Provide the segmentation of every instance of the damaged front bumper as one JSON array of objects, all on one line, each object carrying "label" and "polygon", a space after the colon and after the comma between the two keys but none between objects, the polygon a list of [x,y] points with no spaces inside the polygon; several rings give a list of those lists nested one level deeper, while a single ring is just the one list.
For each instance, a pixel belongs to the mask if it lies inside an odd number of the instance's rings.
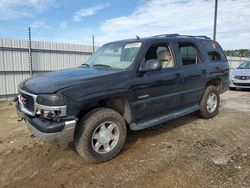
[{"label": "damaged front bumper", "polygon": [[53,144],[60,144],[65,143],[72,142],[74,138],[74,133],[76,125],[76,119],[67,120],[59,121],[53,121],[42,119],[41,117],[31,116],[26,114],[22,112],[17,101],[16,105],[16,109],[18,118],[18,121],[26,120],[25,121],[30,132],[43,141]]}]

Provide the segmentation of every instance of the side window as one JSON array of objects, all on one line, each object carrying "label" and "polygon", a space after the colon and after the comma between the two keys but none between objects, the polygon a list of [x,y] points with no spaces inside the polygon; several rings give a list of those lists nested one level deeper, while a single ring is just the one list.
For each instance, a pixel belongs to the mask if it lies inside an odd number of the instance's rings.
[{"label": "side window", "polygon": [[150,46],[145,56],[146,61],[147,60],[152,59],[159,59],[162,64],[162,68],[170,68],[175,66],[174,61],[173,55],[170,47],[168,43],[158,43]]},{"label": "side window", "polygon": [[220,54],[218,52],[214,51],[209,51],[208,54],[210,61],[218,61],[222,60],[222,58]]},{"label": "side window", "polygon": [[205,49],[207,53],[206,54],[207,58],[209,61],[210,62],[221,61],[225,61],[227,60],[223,50],[219,44],[215,41],[209,40],[211,41],[207,40],[201,40],[199,41],[201,45],[204,49]]},{"label": "side window", "polygon": [[187,65],[196,64],[200,63],[200,59],[197,51],[193,44],[187,43],[179,43],[179,48],[182,60],[184,66]]}]

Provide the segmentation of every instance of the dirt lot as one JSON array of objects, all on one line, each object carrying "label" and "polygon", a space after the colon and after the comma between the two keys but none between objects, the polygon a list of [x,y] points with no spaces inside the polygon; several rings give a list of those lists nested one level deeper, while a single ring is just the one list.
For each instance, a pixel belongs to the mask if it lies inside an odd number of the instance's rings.
[{"label": "dirt lot", "polygon": [[88,163],[77,154],[71,144],[67,145],[50,145],[31,137],[24,123],[20,123],[16,122],[16,117],[13,103],[0,103],[0,187],[101,187],[183,187],[250,187],[250,91],[229,91],[221,96],[221,110],[219,115],[212,119],[206,120],[200,118],[193,114],[168,122],[153,128],[141,131],[129,133],[126,145],[121,154],[111,161],[97,165]]}]

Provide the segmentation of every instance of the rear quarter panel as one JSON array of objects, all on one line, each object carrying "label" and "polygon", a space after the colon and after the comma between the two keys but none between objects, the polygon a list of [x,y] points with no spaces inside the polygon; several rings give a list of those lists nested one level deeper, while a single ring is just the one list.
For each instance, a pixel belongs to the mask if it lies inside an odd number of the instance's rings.
[{"label": "rear quarter panel", "polygon": [[[201,48],[202,52],[204,55],[207,66],[207,82],[211,81],[212,80],[217,79],[221,80],[220,92],[222,93],[226,91],[229,87],[229,75],[230,71],[228,61],[221,46],[220,46],[218,42],[211,40],[197,40]],[[211,60],[211,59],[208,53],[213,51],[219,53],[221,56],[221,60]]]}]

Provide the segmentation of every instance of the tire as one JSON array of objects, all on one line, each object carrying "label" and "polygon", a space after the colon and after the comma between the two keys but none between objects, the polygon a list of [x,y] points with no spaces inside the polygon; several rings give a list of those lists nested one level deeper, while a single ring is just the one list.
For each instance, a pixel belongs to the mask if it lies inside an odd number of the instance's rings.
[{"label": "tire", "polygon": [[236,88],[234,87],[229,87],[229,90],[236,90]]},{"label": "tire", "polygon": [[[220,99],[220,97],[218,89],[214,86],[208,86],[205,91],[203,95],[202,99],[200,103],[199,109],[200,115],[201,117],[206,119],[211,118],[217,115],[219,111]],[[215,100],[216,97],[216,102]]]},{"label": "tire", "polygon": [[91,111],[86,115],[82,118],[78,125],[78,127],[75,133],[75,137],[74,142],[76,149],[80,156],[84,157],[88,161],[94,163],[99,163],[104,162],[110,160],[116,156],[120,151],[123,147],[126,139],[127,129],[125,122],[122,116],[117,112],[111,109],[107,108],[98,108]]}]

